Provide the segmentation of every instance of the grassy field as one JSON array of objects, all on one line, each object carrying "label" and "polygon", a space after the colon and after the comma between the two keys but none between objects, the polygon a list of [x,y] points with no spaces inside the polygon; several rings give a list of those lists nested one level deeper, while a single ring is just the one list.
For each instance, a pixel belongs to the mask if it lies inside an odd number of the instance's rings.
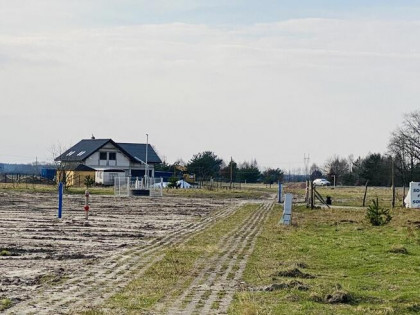
[{"label": "grassy field", "polygon": [[[278,190],[277,185],[252,184],[242,184],[240,188],[230,189],[225,189],[217,188],[211,190],[206,188],[200,189],[164,189],[162,194],[166,197],[207,198],[220,199],[265,199],[274,197]],[[364,187],[344,187],[339,186],[335,187],[318,187],[317,190],[325,199],[328,196],[332,197],[333,205],[342,206],[362,206],[364,194]],[[57,192],[57,185],[47,185],[24,183],[0,183],[0,190],[10,190],[28,192]],[[392,197],[392,189],[384,187],[368,187],[366,199],[366,206],[373,198],[374,200],[377,196],[383,205],[390,205]],[[283,193],[293,193],[298,200],[303,200],[305,195],[305,183],[285,183],[283,186]],[[114,195],[113,187],[101,187],[91,187],[89,190],[91,194]],[[86,188],[82,187],[71,187],[65,191],[69,194],[83,194]],[[396,193],[396,205],[401,205],[403,197],[403,188],[397,188]]]},{"label": "grassy field", "polygon": [[[210,189],[206,188],[200,189],[163,189],[163,196],[168,197],[204,198],[221,199],[263,199],[269,197],[277,192],[277,188],[273,185],[271,189],[264,185],[256,184],[247,184],[238,189],[224,189],[218,188]],[[57,192],[57,185],[34,184],[30,183],[0,183],[0,191],[5,190],[21,192],[29,192],[46,193]],[[110,195],[114,195],[114,188],[109,186],[103,187],[101,186],[89,187],[90,194]],[[68,194],[84,194],[86,187],[68,187],[64,192]]]},{"label": "grassy field", "polygon": [[[392,210],[392,221],[386,226],[372,227],[366,219],[366,208],[361,207],[365,187],[322,187],[317,189],[324,197],[331,196],[334,208],[309,210],[301,203],[293,206],[293,224],[289,226],[278,225],[283,209],[277,204],[271,212],[244,271],[242,282],[229,309],[229,314],[415,314],[420,312],[420,210],[413,210],[397,207]],[[219,252],[217,245],[226,233],[243,221],[258,207],[255,203],[241,208],[233,214],[194,236],[182,245],[173,246],[162,252],[163,258],[155,263],[140,277],[135,278],[101,307],[87,312],[85,314],[126,313],[146,313],[163,300],[175,300],[194,279],[197,265],[205,263],[206,258]],[[273,198],[277,190],[276,185],[270,188],[263,185],[248,185],[239,190],[214,189],[164,190],[164,197],[179,196],[191,198],[209,198],[222,199],[226,198],[261,199]],[[366,206],[377,196],[381,206],[390,208],[392,192],[390,188],[369,188],[366,198]],[[12,190],[28,192],[56,192],[56,186],[0,184],[0,190]],[[305,193],[304,184],[284,184],[284,193],[293,193],[301,201]],[[91,188],[92,193],[112,194],[112,188]],[[398,188],[396,205],[402,204],[403,190]],[[84,188],[72,188],[70,193],[84,193]],[[8,307],[9,300],[1,300],[0,309]]]},{"label": "grassy field", "polygon": [[[242,291],[236,294],[234,301],[230,308],[230,314],[401,314],[420,313],[420,220],[420,210],[393,209],[393,219],[389,225],[380,227],[372,227],[365,218],[366,209],[307,210],[304,206],[294,207],[293,226],[277,225],[282,213],[281,207],[277,206],[259,239],[255,250],[247,265],[244,275],[245,286]],[[354,196],[355,192],[341,191],[342,195]]]},{"label": "grassy field", "polygon": [[179,197],[198,198],[230,199],[266,199],[272,196],[277,193],[277,188],[268,188],[259,185],[251,186],[248,183],[248,186],[237,189],[209,189],[205,188],[199,189],[164,189],[163,195],[168,197],[175,196]]},{"label": "grassy field", "polygon": [[[348,187],[344,186],[339,186],[333,187],[329,186],[327,187],[316,187],[316,190],[322,195],[324,199],[329,195],[332,199],[333,205],[340,206],[351,206],[358,207],[362,206],[364,197],[365,187],[361,186]],[[366,197],[366,206],[374,199],[378,198],[381,204],[385,206],[390,206],[392,199],[392,189],[388,187],[368,187]],[[297,183],[287,184],[284,184],[284,193],[291,193],[299,199],[304,199],[305,193],[305,183]],[[396,198],[395,202],[396,206],[401,206],[404,193],[403,188],[396,188]]]},{"label": "grassy field", "polygon": [[[0,191],[4,190],[22,192],[35,193],[48,193],[57,192],[58,188],[57,185],[34,184],[28,183],[0,183]],[[114,193],[113,187],[101,187],[90,187],[88,191],[92,194],[109,195],[113,195]],[[70,194],[84,194],[86,189],[85,187],[70,187],[65,190],[65,193]]]}]

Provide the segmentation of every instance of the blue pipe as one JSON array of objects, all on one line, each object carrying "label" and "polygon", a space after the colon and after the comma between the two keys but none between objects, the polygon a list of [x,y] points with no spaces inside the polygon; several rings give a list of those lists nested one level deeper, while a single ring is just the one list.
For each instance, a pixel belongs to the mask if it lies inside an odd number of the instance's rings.
[{"label": "blue pipe", "polygon": [[63,188],[63,184],[64,183],[60,182],[58,188],[58,218],[61,219],[62,217],[62,202]]}]

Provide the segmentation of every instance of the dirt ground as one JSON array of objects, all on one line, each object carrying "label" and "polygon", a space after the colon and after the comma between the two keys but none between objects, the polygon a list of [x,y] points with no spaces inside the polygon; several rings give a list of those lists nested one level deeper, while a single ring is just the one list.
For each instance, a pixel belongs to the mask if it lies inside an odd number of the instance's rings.
[{"label": "dirt ground", "polygon": [[63,203],[63,219],[57,219],[57,195],[48,193],[31,193],[2,191],[0,198],[0,300],[9,300],[13,304],[4,312],[12,314],[55,314],[66,313],[85,304],[94,305],[104,300],[116,289],[123,286],[132,275],[128,271],[134,267],[140,272],[159,258],[158,249],[184,241],[191,234],[207,227],[215,218],[228,215],[238,205],[238,201],[203,199],[169,198],[126,198],[92,195],[89,221],[85,220],[83,207],[84,203],[84,195],[65,195]]}]

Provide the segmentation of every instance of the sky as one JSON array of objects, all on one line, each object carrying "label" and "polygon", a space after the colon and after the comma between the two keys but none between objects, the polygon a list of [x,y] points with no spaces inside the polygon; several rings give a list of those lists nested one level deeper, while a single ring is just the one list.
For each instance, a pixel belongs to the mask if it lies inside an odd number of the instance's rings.
[{"label": "sky", "polygon": [[404,114],[419,109],[420,63],[420,1],[304,1],[236,0],[227,1],[181,0],[176,1],[108,0],[0,0],[0,163],[28,163],[37,161],[51,161],[57,152],[93,135],[97,138],[111,138],[117,142],[146,143],[146,134],[162,159],[170,163],[180,159],[188,162],[194,154],[210,150],[226,161],[232,158],[239,163],[256,159],[261,168],[274,167],[288,171],[304,167],[304,156],[310,156],[310,162],[321,166],[331,157],[365,156],[370,153],[385,153],[391,133],[402,123]]}]

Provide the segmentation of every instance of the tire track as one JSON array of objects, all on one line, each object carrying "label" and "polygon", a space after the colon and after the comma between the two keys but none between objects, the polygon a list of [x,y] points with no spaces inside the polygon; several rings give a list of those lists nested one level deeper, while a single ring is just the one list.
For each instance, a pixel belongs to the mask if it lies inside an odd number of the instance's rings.
[{"label": "tire track", "polygon": [[[177,298],[177,302],[172,305],[173,310],[180,307],[181,304],[192,291],[192,288],[196,287],[204,277],[207,272],[215,265],[220,257],[225,256],[228,254],[226,250],[220,253],[219,255],[215,255],[211,257],[206,256],[201,258],[197,264],[196,270],[202,270],[194,279],[187,290]],[[231,242],[234,235],[242,226],[238,225],[237,227],[226,234],[220,239],[217,246],[220,248],[223,248],[223,244],[227,241]],[[168,295],[166,298],[166,302],[164,301],[157,307],[155,311],[159,313],[164,312],[165,303],[170,303],[169,301],[170,297]],[[243,224],[246,224],[252,221],[257,212],[255,212],[254,216],[250,216],[244,220]]]},{"label": "tire track", "polygon": [[[209,313],[226,314],[231,303],[237,287],[243,274],[249,257],[253,251],[258,237],[262,231],[264,224],[268,218],[268,212],[273,208],[274,204],[267,204],[266,212],[259,225],[253,232],[252,238],[248,239],[248,244],[244,247],[240,255],[238,255],[236,261],[232,260],[231,263],[232,269],[235,263],[239,268],[233,273],[233,277],[230,281],[228,278],[230,273],[226,272],[224,274],[221,278],[215,285],[215,289],[212,295],[209,297],[207,302],[203,309],[203,313]],[[221,296],[219,292],[227,292],[217,301],[217,297]],[[217,302],[218,307],[213,307],[215,302]]]},{"label": "tire track", "polygon": [[[235,291],[234,289],[236,284],[242,275],[244,269],[248,258],[253,249],[257,236],[261,230],[262,224],[267,217],[269,211],[273,205],[272,203],[264,203],[258,207],[258,209],[226,236],[220,240],[218,245],[222,252],[221,254],[216,254],[212,257],[205,259],[205,264],[200,265],[201,271],[191,284],[176,301],[165,310],[169,314],[191,314],[195,313],[204,314],[226,312]],[[156,311],[160,313],[164,310],[164,306],[161,305]],[[232,271],[235,266],[238,266],[236,271]]]},{"label": "tire track", "polygon": [[144,246],[138,246],[124,251],[102,260],[97,264],[88,266],[81,270],[78,274],[62,284],[56,285],[39,293],[34,295],[30,300],[23,302],[7,310],[6,314],[63,314],[83,309],[97,305],[115,293],[115,288],[121,287],[132,278],[134,269],[139,276],[143,273],[155,262],[159,261],[164,256],[159,253],[169,246],[176,245],[187,241],[196,233],[206,228],[215,222],[232,214],[243,202],[241,202],[223,209],[219,210],[212,215],[192,224],[181,230],[177,230],[168,234],[164,238],[154,240]]}]

